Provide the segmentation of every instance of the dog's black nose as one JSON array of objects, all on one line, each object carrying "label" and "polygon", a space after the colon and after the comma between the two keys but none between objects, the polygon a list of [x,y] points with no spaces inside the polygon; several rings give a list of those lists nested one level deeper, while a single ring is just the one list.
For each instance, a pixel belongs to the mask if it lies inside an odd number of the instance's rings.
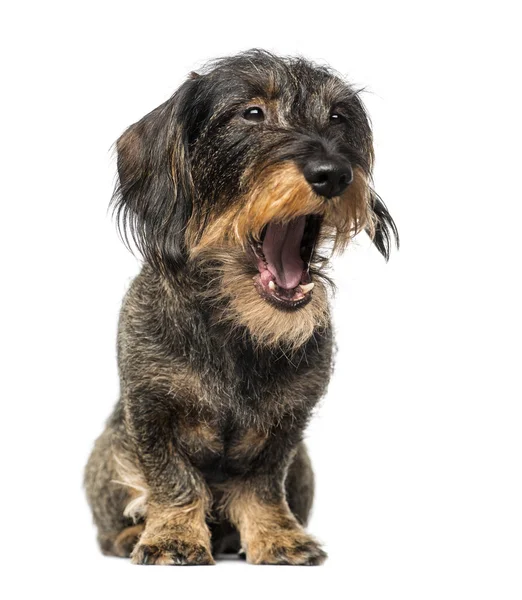
[{"label": "dog's black nose", "polygon": [[335,160],[326,160],[313,160],[307,163],[303,169],[303,173],[306,179],[316,193],[327,198],[331,198],[339,195],[346,189],[353,179],[353,172],[349,163]]}]

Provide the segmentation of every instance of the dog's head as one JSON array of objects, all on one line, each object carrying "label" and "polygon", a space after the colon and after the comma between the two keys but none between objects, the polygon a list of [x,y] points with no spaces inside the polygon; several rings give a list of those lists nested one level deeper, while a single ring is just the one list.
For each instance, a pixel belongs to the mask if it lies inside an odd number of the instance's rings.
[{"label": "dog's head", "polygon": [[384,204],[371,188],[373,153],[371,127],[358,93],[330,70],[299,58],[282,58],[257,50],[214,61],[199,74],[193,73],[169,100],[128,129],[117,142],[119,183],[114,199],[119,221],[126,236],[130,235],[148,262],[168,275],[178,272],[207,273],[208,288],[233,320],[248,327],[257,340],[267,343],[285,341],[294,345],[302,343],[327,317],[326,290],[321,272],[325,262],[322,252],[329,241],[334,250],[342,250],[357,233],[365,228],[382,254],[388,259],[392,237],[397,238],[396,227]]}]

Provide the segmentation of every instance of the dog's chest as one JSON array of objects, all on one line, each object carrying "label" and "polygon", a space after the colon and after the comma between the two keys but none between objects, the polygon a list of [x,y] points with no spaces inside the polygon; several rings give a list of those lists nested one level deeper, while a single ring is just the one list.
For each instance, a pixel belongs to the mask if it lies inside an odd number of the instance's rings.
[{"label": "dog's chest", "polygon": [[214,477],[224,477],[244,471],[262,454],[267,454],[276,446],[303,429],[313,407],[324,392],[328,381],[330,359],[329,346],[321,355],[319,346],[314,343],[314,352],[298,357],[298,362],[291,362],[286,357],[263,356],[253,353],[243,352],[241,356],[229,352],[212,364],[207,363],[205,370],[199,369],[197,413],[187,406],[193,416],[179,428],[180,442],[194,464]]},{"label": "dog's chest", "polygon": [[205,421],[191,429],[187,428],[181,430],[179,435],[178,442],[192,463],[205,474],[208,479],[215,481],[219,481],[235,474],[239,474],[245,471],[267,446],[270,437],[268,432],[255,427],[237,427],[233,429],[224,429],[219,422],[209,422]]},{"label": "dog's chest", "polygon": [[292,421],[289,417],[296,409],[296,402],[292,394],[285,394],[273,389],[257,386],[255,392],[246,393],[245,386],[238,381],[234,383],[229,381],[216,385],[200,385],[199,409],[195,415],[191,407],[187,407],[188,417],[180,413],[177,427],[178,441],[182,445],[184,450],[200,468],[219,464],[219,469],[228,469],[240,471],[249,464],[292,425]]}]

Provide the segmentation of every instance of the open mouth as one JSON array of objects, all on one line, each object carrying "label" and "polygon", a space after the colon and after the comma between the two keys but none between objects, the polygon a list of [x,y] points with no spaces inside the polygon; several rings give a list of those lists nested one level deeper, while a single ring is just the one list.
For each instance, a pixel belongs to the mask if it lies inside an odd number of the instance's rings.
[{"label": "open mouth", "polygon": [[291,309],[303,306],[311,300],[314,284],[310,272],[310,264],[314,251],[321,224],[321,217],[314,215],[309,215],[296,218],[285,223],[271,222],[264,228],[260,241],[251,243],[257,268],[259,272],[254,278],[254,283],[259,294],[265,299],[279,307]]}]

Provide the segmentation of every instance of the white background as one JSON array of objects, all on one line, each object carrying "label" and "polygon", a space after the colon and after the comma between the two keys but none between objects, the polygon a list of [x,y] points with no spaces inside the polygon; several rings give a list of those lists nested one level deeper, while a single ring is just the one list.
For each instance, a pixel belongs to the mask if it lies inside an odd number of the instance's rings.
[{"label": "white background", "polygon": [[[522,592],[520,313],[521,133],[520,30],[514,2],[312,2],[46,2],[3,3],[1,21],[1,265],[2,412],[1,433],[2,596],[10,598],[198,598],[206,595],[248,598],[469,598],[520,599]],[[147,568],[100,556],[82,488],[82,466],[119,393],[115,355],[116,322],[121,299],[139,264],[121,245],[107,209],[116,169],[109,148],[125,127],[165,100],[203,60],[256,46],[327,62],[369,91],[363,97],[373,118],[377,160],[374,182],[400,227],[403,247],[386,266],[364,236],[335,267],[339,290],[334,307],[339,349],[335,378],[307,436],[317,474],[317,498],[310,530],[325,543],[330,557],[323,568],[255,567],[229,560],[211,568]]]}]

